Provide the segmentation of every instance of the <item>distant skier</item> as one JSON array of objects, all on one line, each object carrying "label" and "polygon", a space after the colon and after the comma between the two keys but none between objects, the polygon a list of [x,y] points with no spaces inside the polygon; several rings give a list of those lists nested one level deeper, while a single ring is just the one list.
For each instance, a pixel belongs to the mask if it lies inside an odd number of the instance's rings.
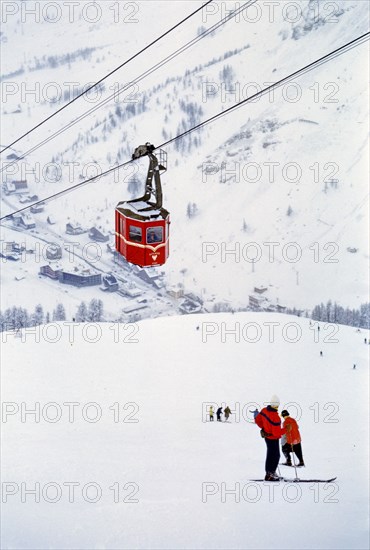
[{"label": "distant skier", "polygon": [[275,481],[279,480],[279,476],[276,475],[276,469],[278,465],[280,457],[279,440],[286,432],[285,428],[281,428],[281,421],[278,412],[280,401],[276,395],[273,395],[269,405],[261,410],[261,413],[256,409],[254,412],[255,422],[261,429],[261,436],[265,439],[267,450],[265,466],[266,475],[265,476],[265,481]]},{"label": "distant skier", "polygon": [[221,422],[222,407],[219,407],[216,412],[217,420],[217,421]]},{"label": "distant skier", "polygon": [[354,364],[353,367],[354,371],[356,368],[356,364]]},{"label": "distant skier", "polygon": [[364,338],[364,343],[367,344],[367,338]]},{"label": "distant skier", "polygon": [[322,357],[323,356],[323,352],[321,350],[320,352],[320,356]]},{"label": "distant skier", "polygon": [[284,464],[288,466],[292,466],[292,463],[290,453],[294,452],[299,460],[298,467],[302,467],[305,465],[303,459],[301,444],[301,438],[298,425],[295,419],[291,418],[287,410],[283,410],[281,415],[284,419],[283,427],[286,430],[285,439],[282,443],[282,450],[286,460]]},{"label": "distant skier", "polygon": [[213,406],[210,406],[209,414],[210,418],[210,421],[214,421],[214,411]]},{"label": "distant skier", "polygon": [[225,421],[228,421],[228,419],[231,413],[231,410],[228,405],[224,410]]}]

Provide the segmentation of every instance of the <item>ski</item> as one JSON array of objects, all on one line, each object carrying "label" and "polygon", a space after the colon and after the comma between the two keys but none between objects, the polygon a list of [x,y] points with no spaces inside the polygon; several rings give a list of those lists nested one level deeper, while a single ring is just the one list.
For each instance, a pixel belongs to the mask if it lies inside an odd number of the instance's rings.
[{"label": "ski", "polygon": [[[272,481],[266,481],[266,483],[274,483],[282,481],[282,482],[295,483],[329,483],[334,482],[337,478],[338,477],[334,477],[329,479],[309,479],[291,478],[291,479],[282,477],[284,478],[282,478]],[[257,482],[265,482],[265,480],[263,479],[252,479],[248,481]]]}]

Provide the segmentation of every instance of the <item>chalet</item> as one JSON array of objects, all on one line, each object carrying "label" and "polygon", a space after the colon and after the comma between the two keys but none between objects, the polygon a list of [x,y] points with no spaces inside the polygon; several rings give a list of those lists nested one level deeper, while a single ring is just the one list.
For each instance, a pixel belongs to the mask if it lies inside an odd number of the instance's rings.
[{"label": "chalet", "polygon": [[55,243],[50,243],[46,248],[46,258],[49,260],[58,260],[62,258],[62,248],[59,244]]},{"label": "chalet", "polygon": [[190,293],[190,292],[185,295],[184,296],[190,300],[194,302],[199,303],[201,305],[203,305],[203,300],[199,297],[193,293]]},{"label": "chalet", "polygon": [[20,214],[14,214],[12,217],[13,222],[14,226],[19,227],[23,229],[30,229],[35,228],[36,225],[33,219],[30,215],[22,213],[18,213]]},{"label": "chalet", "polygon": [[262,285],[255,287],[254,288],[254,293],[259,294],[264,294],[268,290],[266,286]]},{"label": "chalet", "polygon": [[107,242],[110,240],[110,236],[104,233],[102,229],[103,228],[92,227],[89,232],[89,237],[95,241],[100,242]]},{"label": "chalet", "polygon": [[66,225],[66,233],[72,235],[78,235],[86,232],[81,226],[80,224],[71,222],[68,222]]},{"label": "chalet", "polygon": [[60,265],[54,264],[49,264],[40,267],[40,275],[43,275],[55,280],[59,279],[59,273],[60,273],[62,269]]},{"label": "chalet", "polygon": [[189,298],[187,298],[180,304],[179,309],[179,311],[183,314],[187,314],[198,313],[200,312],[202,307],[200,303],[194,301]]},{"label": "chalet", "polygon": [[136,273],[139,278],[148,284],[150,284],[155,287],[155,288],[160,289],[164,287],[164,283],[159,274],[155,269],[156,268],[138,268],[136,265]]},{"label": "chalet", "polygon": [[40,203],[33,205],[30,209],[31,213],[40,213],[44,211],[45,202],[40,202]]},{"label": "chalet", "polygon": [[50,225],[54,225],[56,222],[53,216],[51,215],[50,214],[47,218],[47,223]]},{"label": "chalet", "polygon": [[143,304],[134,304],[132,305],[127,307],[123,309],[123,312],[126,314],[132,313],[148,307],[147,305]]},{"label": "chalet", "polygon": [[107,292],[114,292],[118,290],[119,288],[119,284],[116,278],[113,274],[107,274],[109,275],[104,275],[102,279],[103,283],[103,285],[100,289]]},{"label": "chalet", "polygon": [[180,284],[176,284],[178,285],[172,285],[172,286],[168,288],[167,293],[172,297],[176,299],[182,298],[184,295],[184,289],[182,285]]},{"label": "chalet", "polygon": [[38,201],[39,198],[38,195],[33,195],[27,194],[29,195],[20,195],[19,198],[19,202],[22,204],[26,204],[26,203]]},{"label": "chalet", "polygon": [[137,297],[142,295],[142,291],[136,286],[132,283],[128,283],[128,284],[121,285],[119,292],[122,296],[128,296],[131,298],[137,298]]},{"label": "chalet", "polygon": [[265,308],[268,307],[268,303],[267,298],[258,294],[253,293],[249,295],[249,307],[253,310],[260,310]]},{"label": "chalet", "polygon": [[18,181],[14,180],[11,182],[5,182],[3,186],[4,190],[4,193],[7,195],[17,193],[21,193],[28,190],[28,185],[26,180],[20,180]]},{"label": "chalet", "polygon": [[7,155],[6,159],[10,161],[17,160],[21,160],[22,157],[17,157],[19,156],[14,153],[10,153],[12,154]]},{"label": "chalet", "polygon": [[282,304],[277,304],[276,307],[276,311],[280,313],[284,313],[286,310],[287,309],[286,306],[280,305]]},{"label": "chalet", "polygon": [[16,261],[20,259],[21,255],[26,249],[25,244],[20,244],[14,241],[1,241],[0,246],[0,257],[2,257],[9,260]]}]

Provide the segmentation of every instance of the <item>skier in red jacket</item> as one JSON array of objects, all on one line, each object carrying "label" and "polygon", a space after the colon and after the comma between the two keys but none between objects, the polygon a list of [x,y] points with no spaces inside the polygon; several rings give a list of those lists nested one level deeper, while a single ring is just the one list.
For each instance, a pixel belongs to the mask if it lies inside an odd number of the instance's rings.
[{"label": "skier in red jacket", "polygon": [[257,425],[261,428],[261,435],[265,440],[267,448],[265,467],[266,472],[265,481],[275,481],[279,480],[279,476],[276,475],[276,469],[279,463],[280,455],[279,440],[286,431],[284,428],[281,428],[281,422],[280,417],[277,411],[280,404],[279,398],[275,395],[273,395],[269,405],[258,412],[258,410],[254,411],[255,421]]}]

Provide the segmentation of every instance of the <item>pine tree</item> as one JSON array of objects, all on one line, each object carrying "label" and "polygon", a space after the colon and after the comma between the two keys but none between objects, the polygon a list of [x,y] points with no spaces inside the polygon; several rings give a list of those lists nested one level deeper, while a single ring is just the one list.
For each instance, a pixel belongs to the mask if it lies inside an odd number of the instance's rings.
[{"label": "pine tree", "polygon": [[62,303],[58,303],[55,310],[53,312],[53,321],[62,321],[66,320],[66,314],[64,306]]},{"label": "pine tree", "polygon": [[99,299],[92,299],[89,304],[88,313],[88,321],[95,322],[100,322],[102,321],[103,311],[103,302]]},{"label": "pine tree", "polygon": [[40,325],[44,323],[44,313],[43,308],[41,304],[38,304],[35,308],[35,310],[30,319],[31,326],[35,326]]},{"label": "pine tree", "polygon": [[83,300],[79,306],[76,313],[76,322],[85,322],[87,321],[88,313],[86,304]]}]

